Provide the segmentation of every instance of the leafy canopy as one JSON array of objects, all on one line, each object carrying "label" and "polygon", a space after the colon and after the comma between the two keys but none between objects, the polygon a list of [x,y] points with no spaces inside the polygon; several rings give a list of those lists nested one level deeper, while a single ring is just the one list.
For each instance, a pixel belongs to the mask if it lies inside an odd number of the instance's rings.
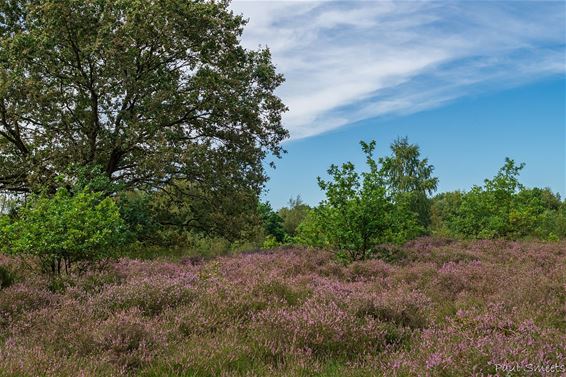
[{"label": "leafy canopy", "polygon": [[295,237],[297,229],[299,225],[305,218],[310,211],[310,207],[302,201],[301,197],[297,196],[296,198],[291,198],[288,203],[288,206],[281,208],[278,212],[279,216],[283,219],[283,228],[286,234],[287,234],[291,237]]},{"label": "leafy canopy", "polygon": [[552,193],[549,189],[526,188],[519,182],[519,175],[525,164],[517,164],[514,160],[506,158],[504,165],[500,168],[496,176],[491,179],[486,179],[483,186],[474,186],[468,193],[449,193],[435,199],[435,220],[441,232],[466,238],[508,238],[515,239],[529,236],[550,239],[556,238],[566,234],[566,228],[563,215],[559,212],[562,205],[559,196]]},{"label": "leafy canopy", "polygon": [[367,258],[382,242],[400,242],[421,232],[416,216],[402,201],[398,202],[387,188],[387,179],[379,165],[379,161],[374,158],[375,140],[369,143],[361,142],[362,150],[366,156],[368,170],[360,174],[350,161],[339,166],[333,165],[327,170],[331,180],[326,181],[319,177],[318,182],[326,197],[317,208],[310,212],[304,222],[299,226],[298,241],[313,246],[334,248],[341,255],[350,260]]},{"label": "leafy canopy", "polygon": [[382,172],[388,187],[394,193],[406,193],[415,192],[424,193],[428,195],[432,194],[437,188],[438,182],[438,178],[432,176],[435,167],[429,163],[427,158],[421,159],[420,154],[420,147],[415,144],[410,144],[408,138],[398,138],[392,143],[390,147],[392,155],[380,158],[379,161],[382,166]]},{"label": "leafy canopy", "polygon": [[286,108],[274,92],[284,78],[275,72],[268,49],[246,50],[239,43],[246,20],[229,10],[227,1],[52,0],[19,0],[0,2],[0,190],[23,192],[37,191],[46,186],[54,192],[58,184],[54,178],[68,173],[68,165],[100,166],[108,177],[126,187],[162,187],[173,180],[186,181],[204,191],[220,195],[241,190],[258,193],[266,178],[261,162],[268,152],[279,157],[281,150],[280,143],[288,134],[281,125],[281,115]]},{"label": "leafy canopy", "polygon": [[397,202],[401,202],[410,210],[418,214],[419,223],[424,228],[429,228],[431,221],[431,204],[430,195],[437,189],[438,183],[438,178],[433,176],[434,166],[429,163],[427,158],[421,158],[419,145],[409,143],[408,137],[398,138],[390,145],[391,155],[378,159],[381,164],[382,174],[385,180],[389,192],[394,195]]},{"label": "leafy canopy", "polygon": [[272,205],[268,202],[263,203],[259,203],[258,208],[259,215],[261,219],[264,230],[266,236],[272,238],[276,243],[280,243],[284,241],[286,234],[283,227],[283,220],[279,214],[273,210]]},{"label": "leafy canopy", "polygon": [[2,252],[18,255],[27,255],[39,257],[46,268],[50,268],[54,272],[61,272],[61,262],[67,270],[73,262],[88,262],[110,257],[115,249],[126,242],[127,233],[118,208],[111,197],[105,197],[100,193],[93,192],[85,189],[73,195],[65,189],[59,189],[54,196],[49,197],[42,195],[31,198],[26,205],[19,209],[16,219],[9,220],[5,217],[0,223],[0,247]]}]

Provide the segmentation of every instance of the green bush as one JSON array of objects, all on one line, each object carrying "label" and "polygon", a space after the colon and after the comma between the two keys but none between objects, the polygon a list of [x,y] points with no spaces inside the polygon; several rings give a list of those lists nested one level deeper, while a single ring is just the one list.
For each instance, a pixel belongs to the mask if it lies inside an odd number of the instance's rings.
[{"label": "green bush", "polygon": [[566,238],[566,205],[562,205],[563,209],[556,211],[549,210],[545,210],[540,217],[540,220],[535,230],[535,235],[540,238],[553,241]]},{"label": "green bush", "polygon": [[339,255],[349,260],[364,259],[374,252],[382,242],[402,242],[421,233],[423,228],[419,225],[418,215],[410,208],[408,199],[410,194],[393,193],[386,187],[386,177],[373,156],[375,141],[370,143],[361,143],[369,170],[361,174],[357,173],[354,164],[348,162],[339,167],[333,164],[329,169],[330,181],[318,179],[320,188],[325,192],[326,198],[319,206],[310,212],[300,226],[296,240],[311,246],[329,247],[337,251]]},{"label": "green bush", "polygon": [[273,240],[277,243],[281,243],[286,239],[286,234],[283,228],[283,220],[279,214],[273,210],[269,202],[264,203],[259,203],[258,210],[259,215],[261,219],[266,237]]},{"label": "green bush", "polygon": [[67,273],[73,263],[80,262],[90,262],[110,257],[116,248],[126,243],[126,229],[125,224],[121,217],[117,206],[111,197],[104,197],[102,193],[91,192],[85,189],[72,195],[65,189],[59,189],[53,197],[42,195],[31,198],[26,205],[19,209],[17,215],[13,220],[3,223],[0,232],[0,238],[2,251],[13,255],[32,256],[39,257],[44,268],[58,274],[64,269]]},{"label": "green bush", "polygon": [[317,208],[309,210],[303,221],[298,225],[296,235],[293,239],[294,243],[320,248],[330,247],[330,242],[325,232],[324,221],[324,214],[318,206]]},{"label": "green bush", "polygon": [[118,195],[117,202],[121,216],[124,220],[127,226],[129,233],[137,240],[143,242],[154,242],[159,241],[161,226],[157,221],[155,212],[152,207],[152,196],[143,192],[137,191],[130,191],[128,192],[123,192]]},{"label": "green bush", "polygon": [[[160,191],[151,194],[150,204],[152,221],[159,225],[157,241],[161,244],[168,244],[172,246],[178,246],[177,239],[182,241],[185,233],[198,233],[204,236],[222,238],[232,242],[244,239],[248,240],[254,238],[262,220],[258,209],[258,192],[244,188],[237,190],[233,187],[227,187],[211,190],[200,187],[196,182],[180,181],[174,181]],[[172,234],[177,234],[173,239],[168,236]]]},{"label": "green bush", "polygon": [[533,237],[551,240],[566,236],[566,221],[559,196],[548,189],[532,188],[526,188],[519,182],[518,177],[524,165],[507,158],[504,165],[493,179],[486,179],[484,186],[475,186],[467,193],[456,192],[443,194],[435,198],[432,210],[434,228],[438,233],[466,238],[485,239],[505,238],[510,239]]},{"label": "green bush", "polygon": [[266,236],[264,241],[261,248],[268,249],[274,248],[281,245],[281,243],[277,241],[277,239],[271,235],[267,235],[269,236]]},{"label": "green bush", "polygon": [[293,237],[296,235],[298,226],[301,224],[308,214],[310,210],[309,206],[303,203],[300,196],[298,196],[294,199],[290,199],[288,207],[281,208],[278,212],[283,221],[282,227],[285,232],[289,237]]},{"label": "green bush", "polygon": [[461,191],[455,191],[453,192],[447,192],[438,194],[432,199],[431,212],[431,229],[433,233],[442,236],[451,236],[453,234],[450,228],[450,224],[458,214],[462,201],[462,199],[465,193]]},{"label": "green bush", "polygon": [[550,189],[533,188],[520,190],[516,197],[516,208],[512,213],[511,221],[517,228],[516,235],[519,237],[525,237],[530,236],[543,239],[552,240],[566,237],[566,220],[565,213],[562,209],[563,205],[558,194],[554,194]]}]

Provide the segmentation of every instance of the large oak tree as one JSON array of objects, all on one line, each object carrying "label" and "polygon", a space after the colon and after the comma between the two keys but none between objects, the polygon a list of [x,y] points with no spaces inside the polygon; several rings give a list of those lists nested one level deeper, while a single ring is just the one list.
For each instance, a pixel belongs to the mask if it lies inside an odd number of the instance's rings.
[{"label": "large oak tree", "polygon": [[157,188],[181,181],[198,188],[195,192],[217,193],[224,198],[233,191],[259,192],[266,178],[262,163],[267,154],[280,155],[282,141],[288,134],[281,124],[281,116],[286,108],[274,92],[284,79],[277,73],[267,49],[249,50],[241,47],[240,38],[246,20],[228,10],[228,1],[146,0],[5,0],[0,2],[0,191],[31,192],[40,187],[55,187],[62,177],[72,178],[72,172],[79,168],[98,166],[111,180],[129,187]]}]

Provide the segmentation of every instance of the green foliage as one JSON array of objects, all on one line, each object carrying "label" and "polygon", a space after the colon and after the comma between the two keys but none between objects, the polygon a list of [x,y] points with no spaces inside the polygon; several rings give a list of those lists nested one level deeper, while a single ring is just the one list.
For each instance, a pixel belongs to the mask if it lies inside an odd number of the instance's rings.
[{"label": "green foliage", "polygon": [[319,185],[326,195],[326,200],[322,202],[318,209],[319,214],[318,218],[323,220],[322,226],[331,246],[337,249],[341,253],[349,254],[349,258],[353,260],[362,259],[370,254],[374,246],[384,241],[384,234],[387,229],[392,206],[387,197],[383,180],[372,157],[375,146],[375,141],[368,144],[361,142],[362,149],[366,155],[370,171],[364,173],[360,176],[355,170],[355,166],[349,162],[345,163],[340,167],[333,165],[329,168],[328,173],[332,180],[327,182],[319,178]]},{"label": "green foliage", "polygon": [[307,215],[311,208],[303,202],[300,196],[298,196],[294,199],[292,198],[289,200],[288,207],[281,208],[278,212],[279,216],[283,219],[283,228],[286,234],[293,238],[296,235],[299,224],[305,219]]},{"label": "green foliage", "polygon": [[522,187],[518,180],[518,176],[524,164],[517,165],[513,160],[507,158],[504,165],[493,179],[486,179],[483,187],[476,186],[464,196],[458,213],[451,226],[457,233],[466,237],[479,238],[493,238],[510,237],[515,233],[519,232],[520,224],[529,214],[522,212],[516,197],[517,193]]},{"label": "green foliage", "polygon": [[[159,192],[129,191],[120,193],[116,198],[122,217],[127,225],[128,233],[138,241],[130,255],[143,256],[148,249],[150,255],[169,254],[166,250],[171,249],[177,256],[200,254],[204,256],[224,254],[236,249],[254,249],[262,245],[267,232],[257,206],[257,201],[254,194],[241,193],[213,201],[210,193],[199,192],[194,186],[186,182],[175,182]],[[276,219],[276,214],[271,210],[270,214]],[[284,238],[279,237],[278,245]]]},{"label": "green foliage", "polygon": [[262,248],[267,249],[275,248],[276,247],[281,245],[281,242],[277,240],[274,236],[270,235],[267,235],[264,240],[263,245],[262,243]]},{"label": "green foliage", "polygon": [[431,227],[433,232],[438,235],[447,236],[451,235],[451,229],[448,223],[454,220],[458,213],[465,193],[461,191],[456,191],[450,192],[441,193],[432,198],[431,213]]},{"label": "green foliage", "polygon": [[271,238],[271,240],[277,243],[282,243],[285,239],[286,234],[283,228],[283,220],[279,214],[273,210],[269,202],[264,203],[260,203],[258,207],[259,216],[260,216],[266,236]]},{"label": "green foliage", "polygon": [[422,224],[421,217],[422,213],[419,213],[415,207],[415,193],[399,193],[391,197],[393,205],[390,217],[390,225],[386,232],[386,239],[388,242],[392,242],[400,244],[423,235],[426,233],[426,229]]},{"label": "green foliage", "polygon": [[420,147],[415,144],[410,144],[407,137],[395,139],[390,148],[393,155],[380,158],[379,161],[382,166],[382,173],[390,190],[395,193],[400,192],[422,192],[430,195],[436,190],[438,183],[438,178],[432,176],[435,167],[428,163],[428,158],[420,159]]},{"label": "green foliage", "polygon": [[[70,189],[84,177],[89,184],[99,186],[89,174],[96,168],[119,190],[168,191],[158,199],[158,220],[175,220],[173,225],[236,239],[241,236],[244,222],[253,222],[259,193],[267,179],[263,162],[267,154],[278,158],[282,151],[281,143],[289,134],[281,125],[281,115],[287,109],[274,92],[284,79],[275,69],[268,49],[249,50],[239,44],[246,21],[230,9],[228,1],[136,1],[28,0],[0,2],[0,159],[0,190],[21,193],[38,192],[46,188],[51,195],[60,187]],[[139,205],[125,213],[146,234],[148,222],[140,218]],[[191,199],[179,205],[178,197]]]},{"label": "green foliage", "polygon": [[115,249],[123,244],[126,240],[125,225],[121,217],[117,206],[111,197],[105,197],[100,193],[84,190],[73,195],[65,189],[59,189],[53,197],[42,195],[31,198],[25,206],[19,209],[17,217],[10,221],[4,221],[0,230],[0,238],[2,251],[9,254],[34,256],[39,257],[45,267],[55,273],[61,273],[63,266],[67,272],[73,262],[89,262],[110,257]]},{"label": "green foliage", "polygon": [[295,237],[293,237],[293,241],[298,244],[306,245],[319,248],[324,248],[331,247],[330,242],[325,231],[324,222],[325,220],[323,210],[318,207],[308,211],[302,222],[298,225]]},{"label": "green foliage", "polygon": [[[90,165],[84,166],[71,163],[66,168],[65,172],[55,178],[59,185],[67,188],[73,192],[80,192],[85,190],[102,193],[106,195],[121,191],[123,188],[121,184],[112,180],[105,172],[104,167],[100,165]],[[47,185],[44,189],[49,188]]]},{"label": "green foliage", "polygon": [[558,210],[555,211],[546,209],[540,216],[540,220],[536,229],[535,234],[537,237],[553,241],[566,238],[566,202],[563,202]]},{"label": "green foliage", "polygon": [[[144,243],[136,242],[128,245],[126,249],[120,250],[120,256],[134,259],[145,260],[163,260],[179,262],[180,261],[188,261],[192,263],[198,263],[204,260],[226,255],[240,250],[241,244],[237,242],[232,243],[222,238],[205,236],[201,234],[186,232],[182,234],[176,234],[173,236],[178,237],[172,245],[167,245],[163,242]],[[257,245],[249,246],[243,244],[243,249],[247,251],[253,249],[257,249]],[[164,232],[161,236],[165,237],[168,233]]]},{"label": "green foliage", "polygon": [[513,239],[529,237],[535,237],[545,239],[553,239],[565,236],[566,230],[564,217],[560,210],[562,205],[559,196],[554,194],[548,189],[533,188],[528,190],[519,181],[519,175],[524,165],[507,158],[504,165],[494,178],[485,180],[484,186],[476,186],[466,193],[456,192],[440,195],[435,198],[433,208],[433,220],[435,231],[441,234],[470,238],[506,238]]},{"label": "green foliage", "polygon": [[432,176],[435,167],[428,163],[428,158],[421,159],[419,146],[415,144],[410,144],[407,137],[396,139],[390,146],[392,155],[378,159],[381,165],[382,173],[389,191],[396,196],[401,195],[404,203],[410,210],[418,214],[418,219],[420,224],[424,229],[431,225],[431,202],[429,197],[437,188],[438,182],[438,178]]},{"label": "green foliage", "polygon": [[211,237],[220,237],[232,242],[239,240],[247,240],[254,237],[257,228],[261,222],[257,212],[257,193],[242,187],[238,189],[234,188],[218,188],[212,191],[207,190],[197,184],[193,184],[187,181],[173,181],[161,191],[149,194],[151,196],[149,208],[156,223],[160,225],[160,229],[168,234],[176,233],[181,236],[186,232],[197,233]]},{"label": "green foliage", "polygon": [[152,196],[143,192],[137,191],[127,191],[119,194],[117,198],[117,203],[122,217],[128,229],[128,233],[134,236],[137,241],[144,242],[151,242],[159,241],[159,232],[161,228],[154,213],[152,205]]},{"label": "green foliage", "polygon": [[320,205],[308,214],[304,222],[300,225],[297,240],[308,245],[333,248],[348,260],[364,259],[376,250],[379,244],[386,242],[402,242],[422,232],[415,213],[411,209],[406,195],[394,195],[387,190],[387,177],[374,158],[375,140],[369,143],[361,142],[362,149],[366,157],[368,171],[359,174],[351,162],[344,163],[341,167],[332,164],[328,171],[331,181],[318,179],[320,188],[325,192],[326,198]]}]

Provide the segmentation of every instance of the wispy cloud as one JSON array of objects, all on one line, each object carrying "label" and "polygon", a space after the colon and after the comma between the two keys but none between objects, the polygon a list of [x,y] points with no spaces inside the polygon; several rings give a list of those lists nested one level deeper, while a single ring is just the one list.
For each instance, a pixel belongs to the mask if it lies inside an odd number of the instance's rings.
[{"label": "wispy cloud", "polygon": [[362,119],[394,113],[409,113],[435,107],[477,91],[509,87],[550,75],[566,73],[566,2],[517,2],[511,1],[419,2],[359,1],[325,2],[297,1],[234,1],[230,7],[250,19],[243,36],[244,45],[251,48],[268,45],[272,52],[274,61],[287,80],[278,92],[290,109],[284,120],[294,139],[316,135]]}]

